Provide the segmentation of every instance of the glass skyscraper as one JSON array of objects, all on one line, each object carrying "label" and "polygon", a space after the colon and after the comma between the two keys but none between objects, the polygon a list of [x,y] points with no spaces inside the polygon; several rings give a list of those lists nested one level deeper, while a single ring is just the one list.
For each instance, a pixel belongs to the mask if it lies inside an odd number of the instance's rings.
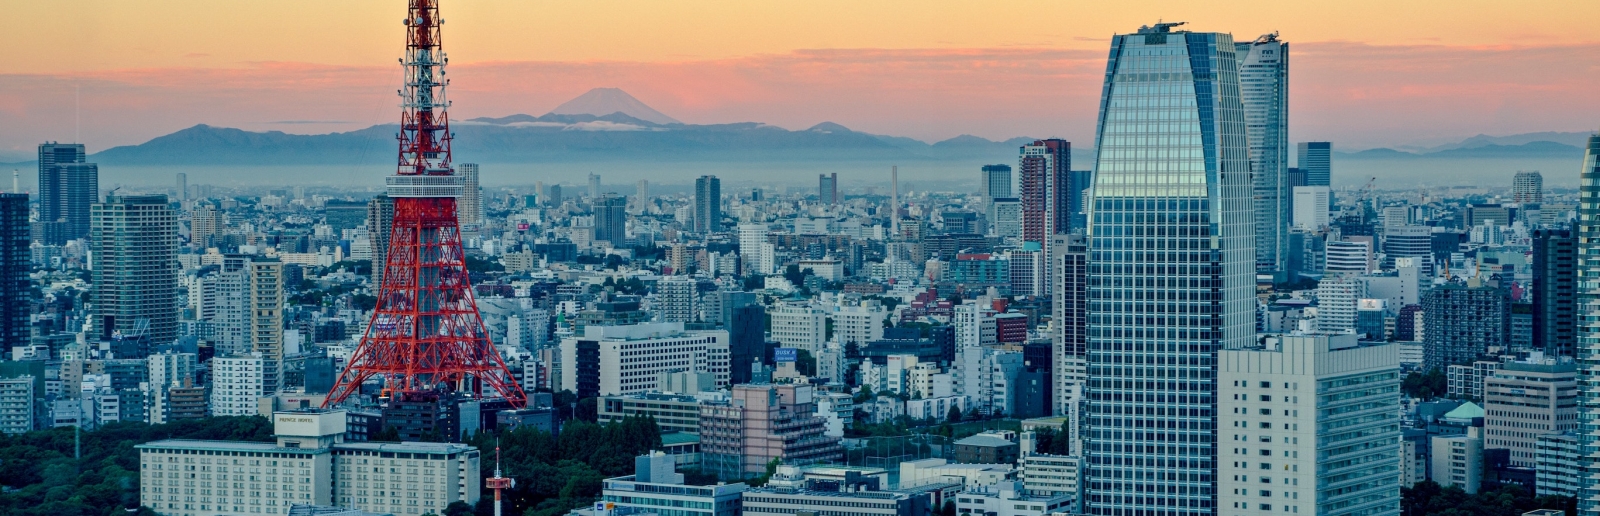
[{"label": "glass skyscraper", "polygon": [[1239,78],[1241,102],[1244,108],[1254,186],[1253,205],[1255,225],[1256,270],[1263,274],[1282,270],[1289,226],[1291,193],[1286,180],[1288,160],[1288,43],[1279,41],[1277,33],[1262,36],[1251,42],[1236,43],[1235,48],[1240,64]]},{"label": "glass skyscraper", "polygon": [[1579,514],[1585,516],[1600,515],[1600,484],[1591,478],[1600,471],[1600,426],[1600,419],[1591,414],[1600,410],[1600,134],[1589,137],[1580,175],[1580,203],[1578,217],[1578,263],[1577,352],[1579,380],[1580,413],[1585,414],[1580,431],[1583,475],[1580,479],[1581,492],[1577,494]]},{"label": "glass skyscraper", "polygon": [[1254,339],[1254,243],[1248,146],[1234,43],[1228,34],[1173,31],[1178,24],[1165,23],[1113,38],[1104,84],[1096,138],[1096,165],[1089,217],[1090,263],[1088,286],[1088,437],[1084,507],[1087,514],[1135,516],[1213,514],[1216,509],[1216,360],[1218,349],[1244,348]]},{"label": "glass skyscraper", "polygon": [[1331,142],[1300,142],[1298,146],[1298,156],[1297,167],[1302,170],[1305,175],[1305,186],[1331,186]]}]

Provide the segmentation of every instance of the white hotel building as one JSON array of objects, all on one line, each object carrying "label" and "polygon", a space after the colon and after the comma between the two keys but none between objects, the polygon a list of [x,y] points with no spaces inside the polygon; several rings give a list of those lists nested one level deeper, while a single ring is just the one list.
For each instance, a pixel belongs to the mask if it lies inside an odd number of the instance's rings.
[{"label": "white hotel building", "polygon": [[274,413],[276,443],[176,439],[156,441],[136,446],[140,453],[140,503],[165,516],[214,516],[252,514],[287,514],[291,505],[333,505],[377,513],[409,516],[430,513],[441,514],[451,502],[477,503],[483,486],[479,474],[479,451],[466,445],[430,443],[343,443],[347,419],[344,411],[309,410]]}]

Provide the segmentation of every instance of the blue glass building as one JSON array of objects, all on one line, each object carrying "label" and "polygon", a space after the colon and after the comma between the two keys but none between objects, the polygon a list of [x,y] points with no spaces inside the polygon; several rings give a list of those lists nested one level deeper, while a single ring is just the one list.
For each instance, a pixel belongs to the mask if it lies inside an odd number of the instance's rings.
[{"label": "blue glass building", "polygon": [[1087,514],[1135,516],[1213,514],[1216,509],[1216,360],[1218,349],[1246,348],[1254,338],[1254,235],[1249,154],[1234,42],[1229,34],[1175,31],[1176,24],[1159,24],[1113,38],[1104,82],[1095,148],[1097,154],[1089,217],[1088,432],[1084,509]]},{"label": "blue glass building", "polygon": [[1577,236],[1578,258],[1577,356],[1579,363],[1579,401],[1582,427],[1579,432],[1582,457],[1581,469],[1586,475],[1580,479],[1581,492],[1577,494],[1579,515],[1588,516],[1600,515],[1600,481],[1595,480],[1595,474],[1600,472],[1600,417],[1595,414],[1600,411],[1600,133],[1589,137],[1580,174],[1580,199]]}]

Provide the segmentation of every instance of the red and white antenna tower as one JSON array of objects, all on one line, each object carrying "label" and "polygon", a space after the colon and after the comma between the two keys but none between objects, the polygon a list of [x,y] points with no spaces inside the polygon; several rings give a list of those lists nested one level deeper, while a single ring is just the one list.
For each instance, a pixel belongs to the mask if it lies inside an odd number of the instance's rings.
[{"label": "red and white antenna tower", "polygon": [[451,164],[451,133],[448,127],[445,68],[448,59],[442,51],[437,0],[409,0],[405,57],[401,60],[406,80],[399,93],[402,101],[397,172],[387,179],[387,192],[395,204],[392,232],[377,302],[369,327],[323,405],[334,406],[358,391],[363,382],[380,375],[385,381],[385,390],[401,394],[443,390],[469,391],[481,397],[485,386],[517,407],[525,406],[525,396],[487,336],[469,284],[457,215],[457,199],[464,191],[463,178],[455,174]]},{"label": "red and white antenna tower", "polygon": [[496,451],[496,465],[494,477],[485,480],[488,488],[494,490],[495,495],[494,516],[502,516],[502,490],[512,488],[515,484],[514,479],[506,478],[502,476],[500,466],[500,448],[497,439]]}]

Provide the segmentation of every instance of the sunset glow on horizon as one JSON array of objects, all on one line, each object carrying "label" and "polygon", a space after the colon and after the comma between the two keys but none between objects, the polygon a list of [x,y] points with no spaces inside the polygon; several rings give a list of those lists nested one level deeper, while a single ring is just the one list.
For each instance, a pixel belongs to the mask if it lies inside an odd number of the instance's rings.
[{"label": "sunset glow on horizon", "polygon": [[[524,113],[538,115],[594,87],[618,87],[684,123],[762,122],[797,129],[830,120],[861,131],[937,140],[968,133],[989,138],[1060,136],[1083,142],[1091,137],[1108,38],[1162,19],[1187,21],[1193,30],[1232,32],[1238,41],[1275,31],[1292,44],[1291,123],[1295,139],[1332,139],[1354,149],[1382,145],[1431,145],[1477,134],[1591,130],[1600,101],[1600,39],[1586,23],[1600,13],[1596,3],[1382,2],[1213,4],[1185,2],[1106,3],[824,2],[788,4],[737,2],[504,2],[448,0],[443,6],[456,119]],[[77,130],[93,151],[142,141],[196,124],[303,133],[346,131],[392,120],[402,1],[343,2],[34,2],[19,6],[21,19],[60,21],[15,26],[15,50],[0,78],[0,115],[16,122],[0,127],[0,157],[27,156],[41,135],[67,142]],[[81,108],[81,129],[75,129],[75,101]]]}]

